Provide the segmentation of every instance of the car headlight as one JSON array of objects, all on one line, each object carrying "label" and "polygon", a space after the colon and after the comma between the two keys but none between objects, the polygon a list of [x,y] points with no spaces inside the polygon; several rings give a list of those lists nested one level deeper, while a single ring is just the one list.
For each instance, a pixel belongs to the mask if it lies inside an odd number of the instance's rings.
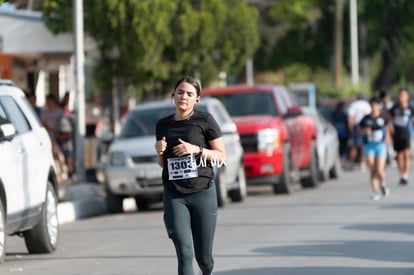
[{"label": "car headlight", "polygon": [[113,152],[111,153],[110,154],[109,161],[110,165],[115,166],[123,166],[125,163],[125,156],[123,152]]},{"label": "car headlight", "polygon": [[258,131],[258,149],[259,151],[266,150],[272,150],[280,147],[281,145],[279,131],[275,129],[274,129],[269,128]]}]

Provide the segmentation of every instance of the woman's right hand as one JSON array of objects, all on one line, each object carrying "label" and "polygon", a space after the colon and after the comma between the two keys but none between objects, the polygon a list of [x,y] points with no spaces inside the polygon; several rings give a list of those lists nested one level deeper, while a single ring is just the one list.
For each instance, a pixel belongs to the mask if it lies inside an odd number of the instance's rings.
[{"label": "woman's right hand", "polygon": [[161,140],[156,141],[155,148],[158,155],[163,155],[163,154],[167,147],[167,144],[165,136],[163,136]]}]

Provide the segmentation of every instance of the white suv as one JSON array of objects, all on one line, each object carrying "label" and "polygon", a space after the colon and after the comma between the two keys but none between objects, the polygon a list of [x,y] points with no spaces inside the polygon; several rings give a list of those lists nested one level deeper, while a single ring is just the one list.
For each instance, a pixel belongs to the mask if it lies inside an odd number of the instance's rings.
[{"label": "white suv", "polygon": [[0,79],[0,262],[4,261],[6,235],[15,235],[23,236],[29,253],[49,253],[54,251],[57,246],[59,230],[57,212],[57,184],[51,147],[51,142],[47,132],[41,125],[31,106],[25,98],[25,94],[10,81]]}]

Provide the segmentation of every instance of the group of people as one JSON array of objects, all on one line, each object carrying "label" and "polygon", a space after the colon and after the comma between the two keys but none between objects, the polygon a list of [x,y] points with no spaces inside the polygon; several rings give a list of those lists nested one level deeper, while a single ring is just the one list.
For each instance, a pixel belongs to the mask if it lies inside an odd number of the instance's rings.
[{"label": "group of people", "polygon": [[378,95],[370,98],[363,94],[358,94],[356,101],[351,102],[347,111],[344,102],[339,102],[336,109],[332,114],[332,121],[337,130],[340,141],[340,146],[339,150],[342,158],[347,160],[352,165],[359,163],[362,171],[369,170],[370,174],[370,182],[372,190],[371,199],[378,200],[383,196],[388,196],[390,193],[390,189],[386,183],[385,170],[386,165],[396,163],[400,176],[399,185],[408,185],[411,151],[410,147],[413,130],[413,121],[414,111],[409,104],[409,91],[406,89],[399,89],[396,102],[392,103],[389,96],[385,91],[381,91]]},{"label": "group of people", "polygon": [[65,93],[61,103],[55,95],[49,93],[46,97],[44,108],[37,106],[36,101],[36,95],[33,93],[28,93],[27,96],[42,124],[48,132],[52,143],[52,149],[57,169],[58,180],[61,182],[72,179],[74,172],[74,161],[73,122],[70,111],[68,107],[69,103],[69,93]]}]

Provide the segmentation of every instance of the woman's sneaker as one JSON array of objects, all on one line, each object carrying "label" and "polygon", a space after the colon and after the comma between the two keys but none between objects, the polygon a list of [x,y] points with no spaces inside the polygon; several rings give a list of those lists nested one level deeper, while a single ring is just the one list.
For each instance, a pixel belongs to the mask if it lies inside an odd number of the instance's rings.
[{"label": "woman's sneaker", "polygon": [[376,201],[381,199],[381,195],[379,193],[375,192],[371,195],[371,200],[372,200]]},{"label": "woman's sneaker", "polygon": [[387,186],[383,186],[381,187],[381,191],[383,195],[383,196],[388,197],[390,194],[390,188]]}]

